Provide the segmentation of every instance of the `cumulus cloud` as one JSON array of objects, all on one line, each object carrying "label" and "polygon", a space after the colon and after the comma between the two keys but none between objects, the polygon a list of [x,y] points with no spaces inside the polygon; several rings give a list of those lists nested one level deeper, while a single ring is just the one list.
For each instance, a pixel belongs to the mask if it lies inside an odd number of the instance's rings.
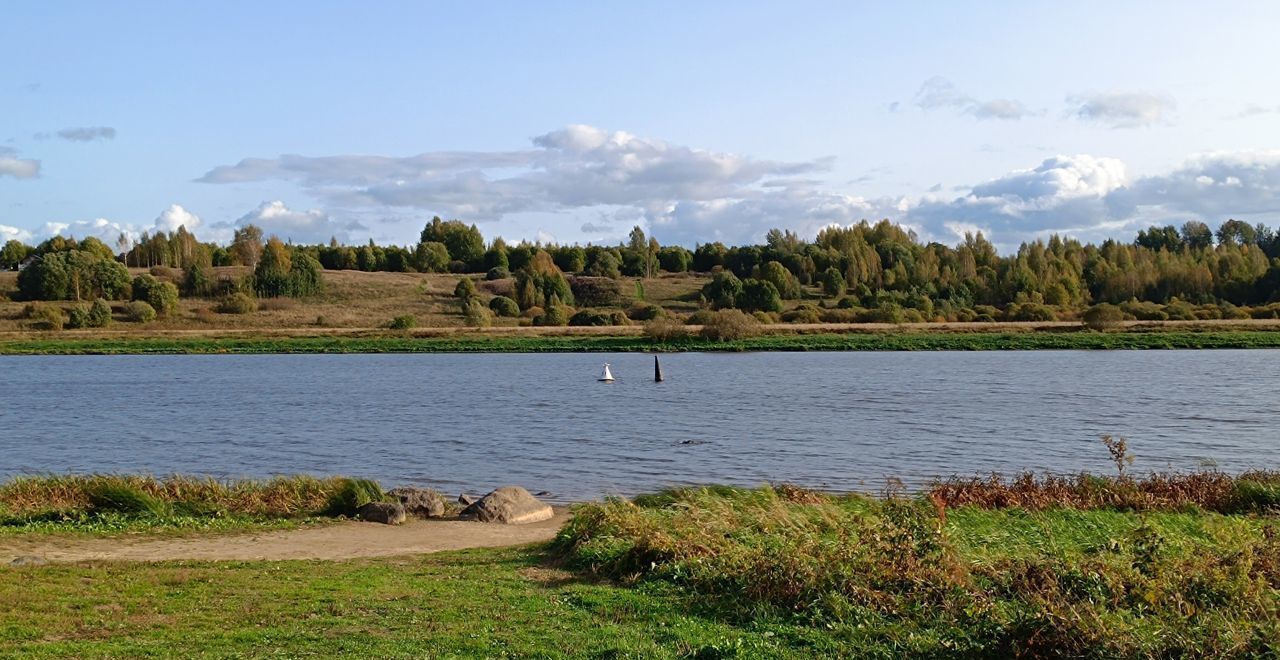
[{"label": "cumulus cloud", "polygon": [[326,243],[335,236],[340,242],[350,242],[353,232],[368,233],[368,227],[356,221],[340,222],[333,219],[326,213],[317,209],[302,211],[288,208],[282,200],[264,201],[256,208],[235,221],[234,226],[241,227],[252,224],[262,229],[265,235],[278,237],[284,240],[296,243]]},{"label": "cumulus cloud", "polygon": [[573,125],[532,138],[532,149],[494,152],[434,152],[405,157],[357,155],[318,157],[287,155],[276,158],[247,158],[234,165],[215,167],[197,181],[209,183],[233,183],[272,180],[291,181],[328,205],[355,208],[401,207],[474,221],[494,221],[510,214],[530,212],[594,212],[604,209],[653,224],[666,218],[678,204],[707,203],[764,196],[764,182],[774,184],[773,195],[782,195],[781,190],[805,183],[799,176],[830,169],[832,158],[821,158],[799,162],[772,161],[689,147],[585,125]]},{"label": "cumulus cloud", "polygon": [[1075,95],[1068,98],[1068,102],[1071,106],[1070,115],[1082,121],[1093,122],[1116,128],[1134,128],[1148,126],[1167,120],[1176,107],[1176,103],[1172,97],[1141,92],[1110,92]]},{"label": "cumulus cloud", "polygon": [[41,166],[41,161],[33,159],[25,159],[17,157],[12,149],[0,150],[0,177],[8,176],[18,179],[27,179],[39,177]]},{"label": "cumulus cloud", "polygon": [[908,202],[903,213],[893,216],[923,228],[923,233],[939,239],[954,239],[967,231],[982,230],[1004,250],[1014,249],[1020,242],[1058,232],[1087,240],[1098,240],[1153,223],[1179,223],[1189,218],[1201,218],[1213,224],[1229,217],[1264,219],[1280,212],[1280,150],[1271,151],[1217,152],[1194,155],[1167,173],[1130,178],[1123,163],[1115,159],[1085,155],[1053,157],[1030,169],[1021,170],[972,186],[966,194],[950,198],[928,195]]},{"label": "cumulus cloud", "polygon": [[153,226],[158,230],[172,232],[183,226],[190,232],[194,232],[202,223],[200,217],[190,212],[179,204],[172,204],[155,219]]},{"label": "cumulus cloud", "polygon": [[32,232],[28,230],[16,227],[0,224],[0,244],[12,240],[17,240],[26,243],[30,243],[33,238]]},{"label": "cumulus cloud", "polygon": [[962,114],[967,114],[979,119],[1017,120],[1035,114],[1019,101],[1008,99],[979,100],[961,91],[949,80],[939,75],[925,81],[915,96],[916,105],[924,110],[952,109]]}]

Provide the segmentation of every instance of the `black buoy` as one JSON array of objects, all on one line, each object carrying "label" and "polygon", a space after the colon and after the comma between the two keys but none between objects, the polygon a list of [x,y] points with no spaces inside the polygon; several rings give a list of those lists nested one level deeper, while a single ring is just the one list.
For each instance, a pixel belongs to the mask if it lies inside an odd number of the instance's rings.
[{"label": "black buoy", "polygon": [[657,354],[654,357],[655,361],[654,366],[654,382],[663,382],[664,379]]}]

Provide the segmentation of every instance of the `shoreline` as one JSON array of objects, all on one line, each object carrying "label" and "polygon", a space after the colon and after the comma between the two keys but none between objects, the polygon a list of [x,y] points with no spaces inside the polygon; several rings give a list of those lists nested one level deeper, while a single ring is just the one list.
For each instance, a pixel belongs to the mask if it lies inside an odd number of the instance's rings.
[{"label": "shoreline", "polygon": [[956,328],[848,329],[792,329],[788,334],[766,334],[730,341],[716,341],[693,336],[658,341],[636,334],[542,334],[480,333],[443,329],[404,333],[368,332],[309,334],[106,336],[87,334],[73,337],[30,334],[0,339],[0,355],[278,354],[475,353],[718,352],[779,351],[911,351],[1243,349],[1280,348],[1280,328],[1255,329],[1198,324],[1189,326],[1139,325],[1108,332],[1087,331],[1079,327],[1030,327],[1024,330]]}]

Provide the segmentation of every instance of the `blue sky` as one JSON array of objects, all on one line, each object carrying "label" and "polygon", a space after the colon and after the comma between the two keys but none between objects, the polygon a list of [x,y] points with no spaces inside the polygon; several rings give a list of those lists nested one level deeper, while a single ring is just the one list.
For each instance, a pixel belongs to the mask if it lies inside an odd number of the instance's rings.
[{"label": "blue sky", "polygon": [[98,3],[9,1],[0,24],[0,237],[34,241],[54,232],[107,237],[186,224],[204,239],[226,240],[235,225],[253,222],[294,241],[413,242],[424,221],[436,214],[476,222],[490,238],[616,242],[638,223],[664,242],[758,241],[771,226],[811,235],[824,225],[887,217],[949,244],[966,230],[983,229],[1004,249],[1054,231],[1090,239],[1130,236],[1143,225],[1201,218],[1215,225],[1228,217],[1280,223],[1280,46],[1276,3],[1051,3],[656,2],[424,3]]}]

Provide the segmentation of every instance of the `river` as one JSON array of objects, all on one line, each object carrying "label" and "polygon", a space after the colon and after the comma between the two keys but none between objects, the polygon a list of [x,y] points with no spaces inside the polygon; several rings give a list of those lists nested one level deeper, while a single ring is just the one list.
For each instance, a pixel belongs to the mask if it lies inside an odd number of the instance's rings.
[{"label": "river", "polygon": [[[1099,435],[1128,437],[1137,472],[1215,468],[1231,471],[1276,466],[1280,438],[1273,420],[1280,387],[1280,350],[1232,351],[1072,351],[881,353],[687,353],[661,356],[666,382],[654,383],[652,357],[640,354],[473,354],[0,357],[0,477],[49,472],[199,473],[227,478],[299,473],[360,475],[391,485],[419,485],[475,493],[513,482],[560,501],[633,494],[672,484],[717,482],[747,485],[784,481],[832,490],[880,490],[890,476],[918,485],[937,475],[1114,470]],[[596,382],[602,362],[611,362],[615,383]]]}]

